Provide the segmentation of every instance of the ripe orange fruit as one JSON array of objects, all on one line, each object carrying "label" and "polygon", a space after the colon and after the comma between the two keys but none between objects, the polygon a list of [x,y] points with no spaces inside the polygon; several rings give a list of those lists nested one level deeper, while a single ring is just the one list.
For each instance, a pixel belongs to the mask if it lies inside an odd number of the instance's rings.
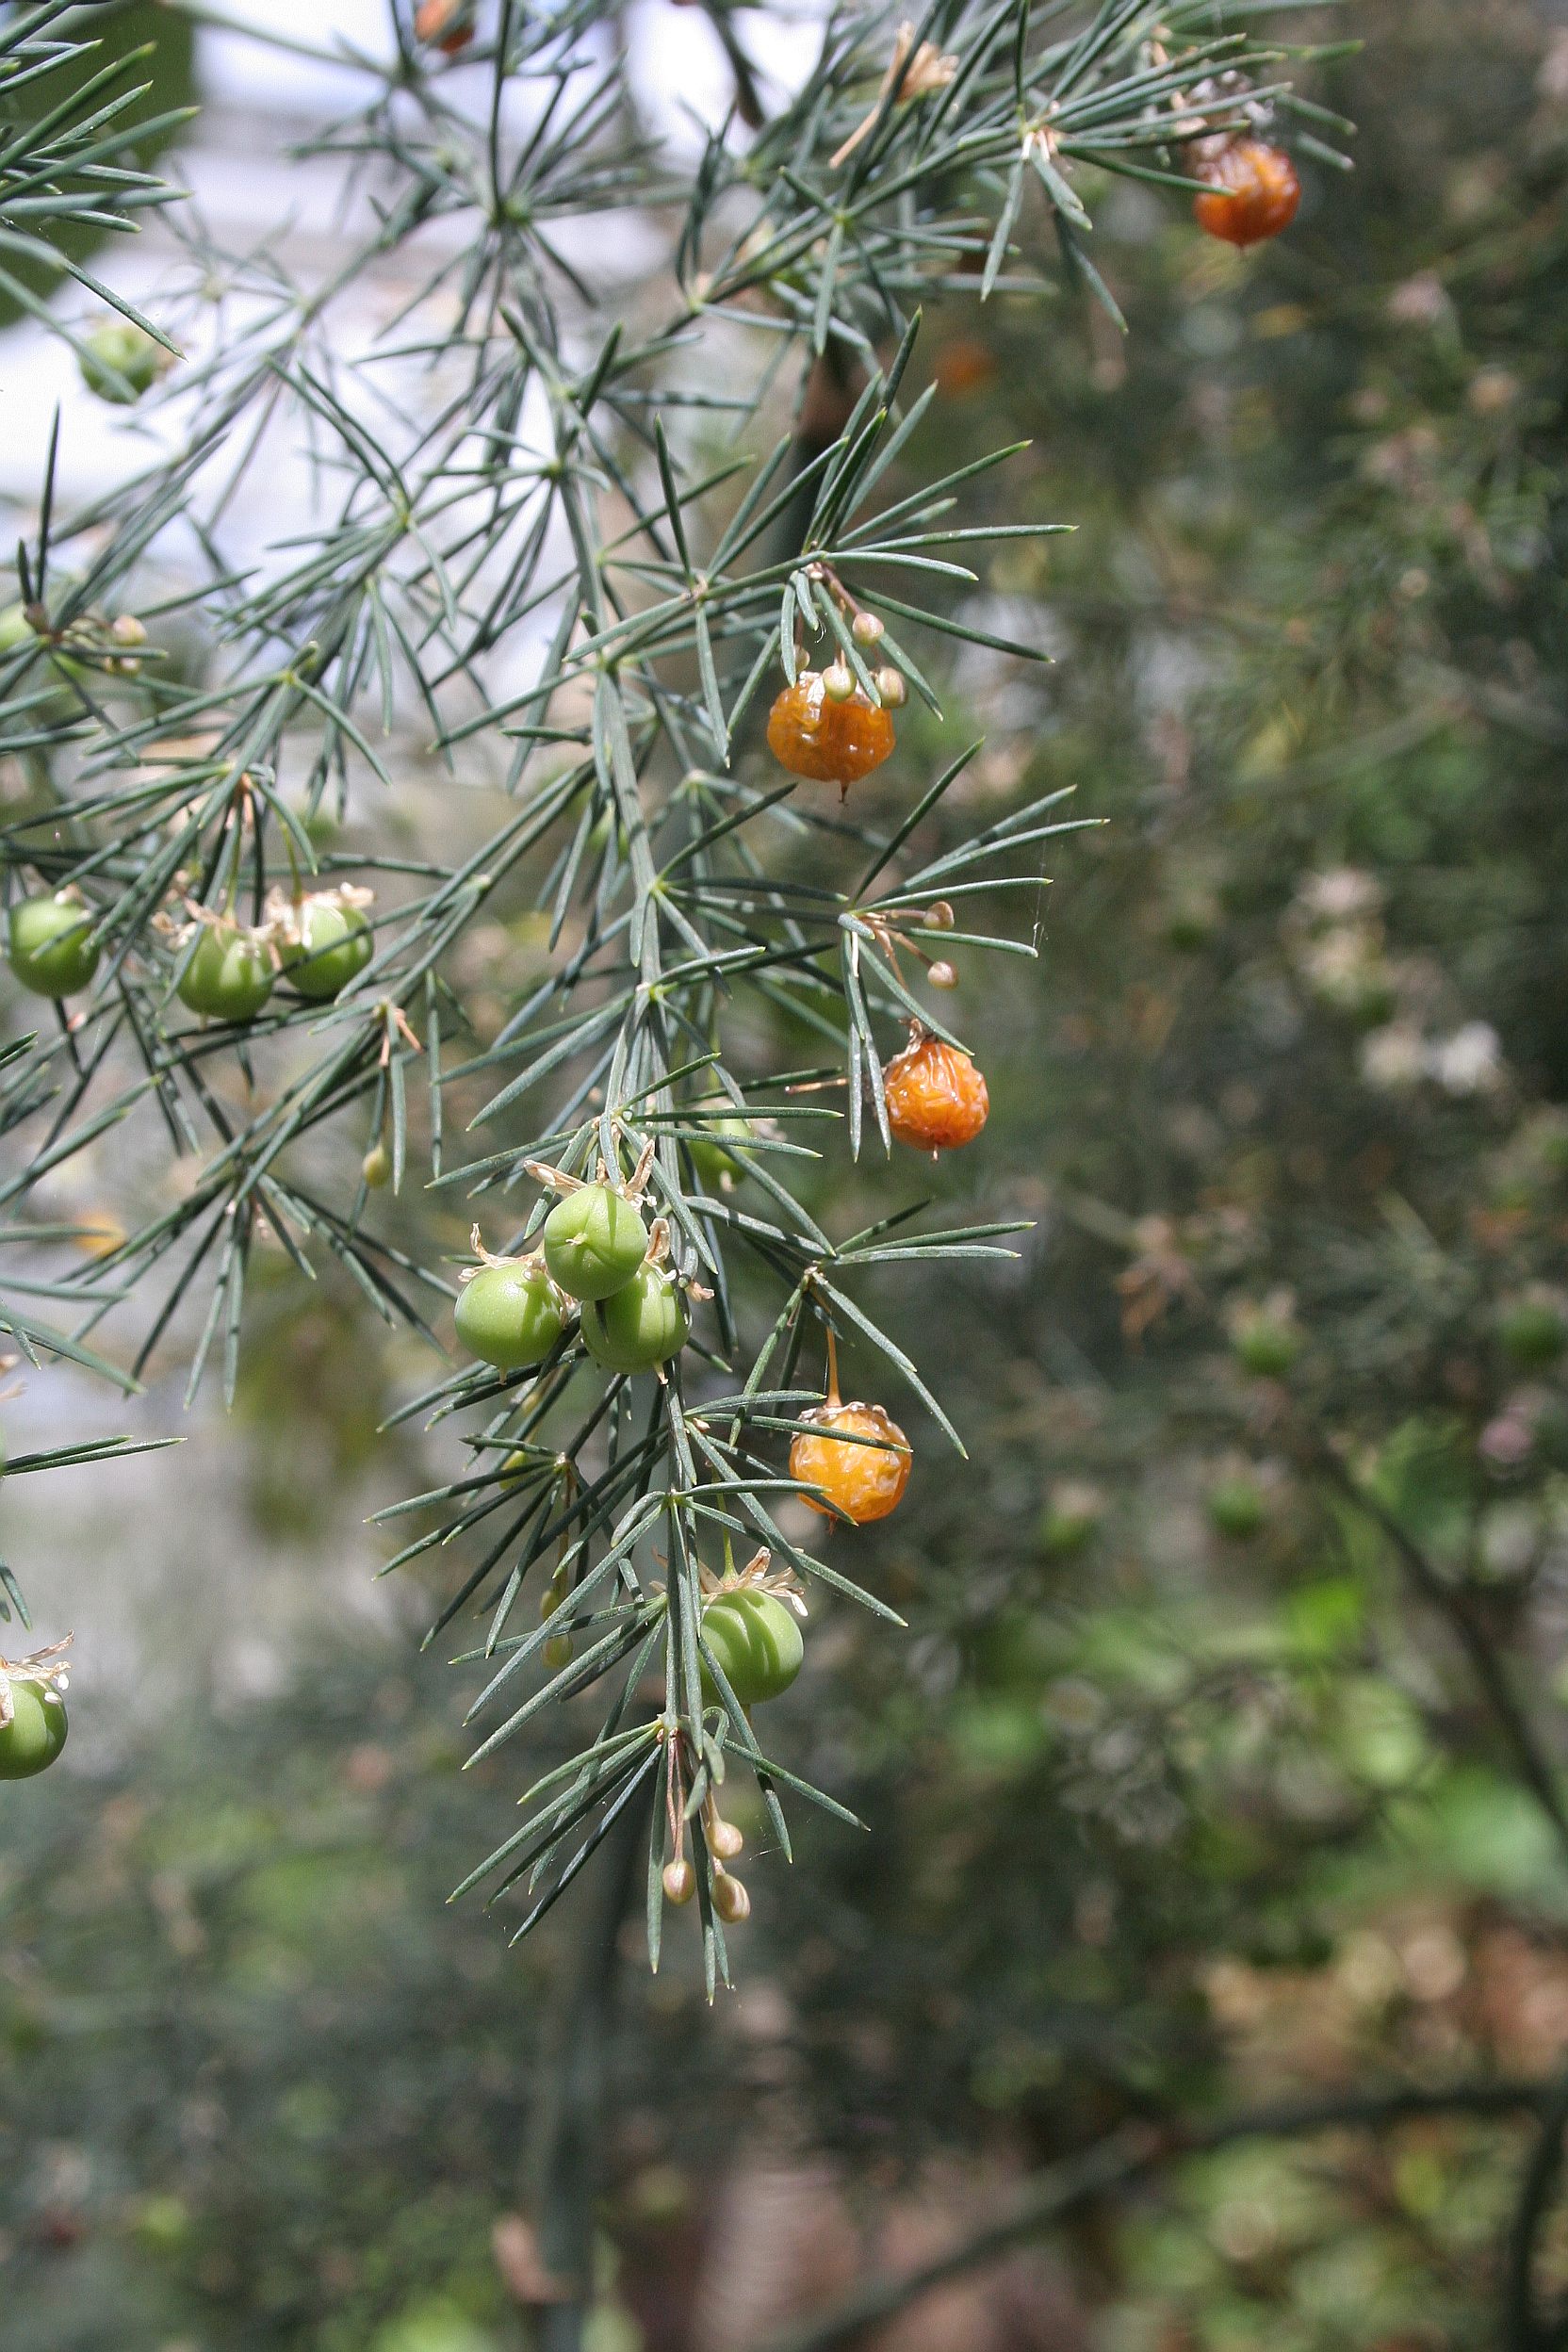
[{"label": "ripe orange fruit", "polygon": [[1212,189],[1194,200],[1194,216],[1204,232],[1243,248],[1276,236],[1288,227],[1298,212],[1301,190],[1298,174],[1289,154],[1262,140],[1245,137],[1233,139],[1198,167],[1198,173]]},{"label": "ripe orange fruit", "polygon": [[806,779],[839,783],[843,790],[883,763],[895,746],[893,721],[889,710],[873,702],[858,689],[843,701],[827,694],[822,674],[807,670],[778,694],[770,712],[766,736],[771,749],[787,771]]},{"label": "ripe orange fruit", "polygon": [[825,1516],[841,1515],[858,1526],[878,1520],[892,1512],[903,1496],[910,1472],[913,1453],[904,1433],[881,1406],[859,1402],[842,1403],[835,1392],[825,1405],[801,1417],[812,1426],[796,1433],[792,1443],[789,1462],[791,1477],[819,1491],[823,1500],[808,1494],[804,1499]]},{"label": "ripe orange fruit", "polygon": [[982,1131],[988,1113],[988,1092],[984,1075],[967,1054],[915,1025],[908,1045],[887,1066],[884,1086],[890,1130],[896,1140],[933,1153],[967,1145]]},{"label": "ripe orange fruit", "polygon": [[474,27],[469,11],[469,0],[422,0],[414,18],[415,36],[424,43],[440,47],[449,56],[458,55],[474,39]]}]

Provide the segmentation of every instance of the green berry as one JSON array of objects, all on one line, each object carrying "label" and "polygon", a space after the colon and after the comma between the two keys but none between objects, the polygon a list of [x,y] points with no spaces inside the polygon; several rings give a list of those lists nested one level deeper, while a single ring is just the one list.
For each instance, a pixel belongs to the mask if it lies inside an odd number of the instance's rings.
[{"label": "green berry", "polygon": [[9,916],[9,956],[14,978],[32,992],[57,1000],[84,990],[90,985],[99,964],[100,947],[91,938],[92,911],[66,895],[45,894],[13,904]]},{"label": "green berry", "polygon": [[751,1122],[737,1113],[705,1120],[702,1135],[689,1143],[694,1167],[706,1184],[711,1186],[733,1181],[738,1174],[743,1172],[744,1163],[736,1150],[752,1142]]},{"label": "green berry", "polygon": [[583,1185],[561,1200],[547,1220],[542,1233],[543,1252],[552,1277],[572,1297],[580,1300],[602,1300],[627,1284],[642,1265],[648,1244],[647,1231],[637,1207],[619,1191],[598,1184]]},{"label": "green berry", "polygon": [[13,1715],[9,1723],[0,1727],[0,1780],[21,1780],[42,1772],[57,1759],[67,1740],[68,1722],[64,1703],[51,1685],[23,1678],[13,1678],[8,1682]]},{"label": "green berry", "polygon": [[19,599],[0,609],[0,657],[12,653],[26,643],[37,644],[38,638],[27,617],[27,607]]},{"label": "green berry", "polygon": [[177,994],[187,1007],[199,1015],[235,1023],[252,1021],[270,997],[275,978],[275,968],[270,949],[264,939],[226,920],[202,926],[202,934],[187,962],[177,985]]},{"label": "green berry", "polygon": [[1290,1371],[1299,1355],[1300,1336],[1291,1324],[1274,1316],[1259,1315],[1240,1326],[1234,1334],[1233,1344],[1237,1360],[1247,1372],[1259,1377],[1281,1379]]},{"label": "green berry", "polygon": [[1523,1368],[1540,1370],[1555,1363],[1568,1343],[1568,1327],[1559,1307],[1550,1299],[1534,1298],[1518,1301],[1508,1309],[1499,1322],[1499,1337],[1506,1352]]},{"label": "green berry", "polygon": [[1050,1498],[1039,1521],[1039,1542],[1042,1552],[1051,1559],[1070,1559],[1086,1549],[1099,1528],[1104,1511],[1101,1497],[1093,1490],[1066,1481]]},{"label": "green berry", "polygon": [[280,959],[293,988],[308,998],[324,1001],[336,997],[369,961],[374,947],[370,923],[361,908],[342,906],[329,897],[304,901],[297,914],[298,939],[280,941]]},{"label": "green berry", "polygon": [[1217,1533],[1238,1542],[1250,1540],[1262,1531],[1268,1518],[1267,1501],[1261,1488],[1250,1478],[1238,1476],[1220,1480],[1211,1491],[1208,1497],[1209,1517]]},{"label": "green berry", "polygon": [[128,318],[117,318],[104,320],[88,334],[78,363],[83,381],[97,397],[111,404],[132,405],[155,384],[170,361],[162,346]]},{"label": "green berry", "polygon": [[630,1374],[650,1370],[678,1354],[686,1342],[691,1322],[685,1298],[669,1275],[658,1266],[645,1266],[612,1296],[584,1304],[581,1319],[582,1335],[590,1356],[608,1370]]},{"label": "green berry", "polygon": [[[776,1595],[744,1588],[727,1592],[722,1591],[703,1608],[701,1635],[741,1705],[746,1707],[780,1695],[796,1679],[804,1658],[803,1636],[795,1615]],[[719,1691],[704,1668],[702,1679],[703,1696],[711,1704],[720,1704]]]},{"label": "green berry", "polygon": [[528,1260],[485,1266],[465,1285],[458,1300],[455,1318],[458,1336],[476,1356],[502,1370],[523,1369],[542,1362],[560,1339],[564,1322],[564,1301],[544,1268]]}]

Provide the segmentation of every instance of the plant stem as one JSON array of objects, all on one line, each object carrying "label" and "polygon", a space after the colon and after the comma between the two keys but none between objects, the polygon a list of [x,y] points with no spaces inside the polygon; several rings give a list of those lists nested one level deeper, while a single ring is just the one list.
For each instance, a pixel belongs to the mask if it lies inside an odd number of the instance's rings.
[{"label": "plant stem", "polygon": [[539,2333],[540,2352],[580,2352],[585,2320],[593,2300],[596,2210],[599,2188],[608,2051],[617,1990],[619,1945],[645,1827],[644,1807],[629,1806],[607,1841],[606,1864],[596,1878],[576,1949],[563,1952],[535,2135],[535,2209],[539,2217],[539,2249],[544,2269],[566,2290],[562,2300],[543,2307]]}]

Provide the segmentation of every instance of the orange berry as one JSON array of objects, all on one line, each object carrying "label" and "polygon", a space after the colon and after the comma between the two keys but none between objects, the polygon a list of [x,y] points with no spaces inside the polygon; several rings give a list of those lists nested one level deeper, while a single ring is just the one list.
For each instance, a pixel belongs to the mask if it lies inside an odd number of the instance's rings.
[{"label": "orange berry", "polygon": [[942,393],[950,397],[962,398],[984,389],[995,377],[997,366],[994,354],[987,344],[976,338],[958,337],[941,347],[937,352],[933,371],[937,383]]},{"label": "orange berry", "polygon": [[892,1511],[902,1498],[909,1475],[913,1453],[904,1433],[882,1407],[860,1402],[843,1403],[837,1396],[803,1417],[811,1426],[793,1436],[789,1462],[791,1477],[821,1492],[822,1501],[807,1494],[808,1505],[825,1516],[841,1515],[858,1526],[879,1520]]},{"label": "orange berry", "polygon": [[879,766],[895,747],[892,717],[858,689],[843,701],[831,698],[821,674],[807,670],[778,694],[770,713],[766,736],[771,749],[788,772],[809,780],[834,782],[846,789]]},{"label": "orange berry", "polygon": [[1288,227],[1298,212],[1301,190],[1298,174],[1289,154],[1260,139],[1243,137],[1232,140],[1199,165],[1198,173],[1213,189],[1194,199],[1194,216],[1207,234],[1244,248],[1276,236]]},{"label": "orange berry", "polygon": [[884,1086],[889,1125],[893,1138],[931,1153],[966,1145],[981,1132],[988,1113],[988,1092],[984,1075],[967,1054],[930,1034],[914,1027],[908,1046],[887,1066]]},{"label": "orange berry", "polygon": [[439,47],[449,56],[458,55],[474,39],[474,28],[469,11],[470,0],[422,0],[414,18],[415,36],[422,42]]}]

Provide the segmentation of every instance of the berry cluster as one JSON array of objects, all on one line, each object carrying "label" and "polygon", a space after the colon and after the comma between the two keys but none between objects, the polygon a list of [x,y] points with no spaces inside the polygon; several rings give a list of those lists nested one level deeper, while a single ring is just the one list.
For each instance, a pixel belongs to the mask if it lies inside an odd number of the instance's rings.
[{"label": "berry cluster", "polygon": [[[369,893],[346,886],[290,897],[275,894],[260,925],[244,925],[226,906],[216,910],[185,899],[179,915],[165,913],[153,920],[171,954],[174,993],[188,1009],[205,1019],[241,1025],[253,1021],[267,1004],[281,975],[300,997],[319,1003],[335,999],[368,963],[374,943],[366,907]],[[9,962],[14,978],[33,994],[59,1002],[89,990],[98,973],[104,939],[80,890],[73,886],[14,901],[8,918]]]}]

